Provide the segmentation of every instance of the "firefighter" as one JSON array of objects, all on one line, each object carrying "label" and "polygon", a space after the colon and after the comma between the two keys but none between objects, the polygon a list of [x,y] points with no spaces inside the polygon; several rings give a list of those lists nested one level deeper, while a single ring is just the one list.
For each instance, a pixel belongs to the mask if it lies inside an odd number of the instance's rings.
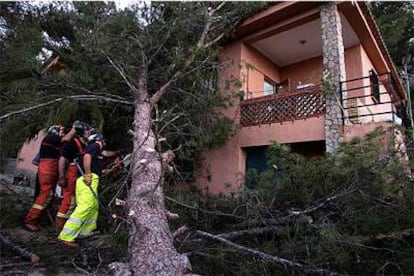
[{"label": "firefighter", "polygon": [[[97,220],[99,208],[98,198],[96,198],[100,176],[102,175],[101,159],[104,157],[110,157],[116,155],[116,152],[102,151],[105,144],[104,136],[99,133],[89,135],[89,142],[84,151],[83,161],[78,163],[83,171],[80,172],[81,176],[77,179],[75,191],[76,207],[64,226],[58,237],[62,244],[69,247],[75,248],[80,246],[75,241],[76,238],[81,237],[86,237],[92,235],[97,225]],[[93,189],[94,193],[90,190]]]},{"label": "firefighter", "polygon": [[[38,196],[40,192],[40,187],[38,175],[38,171],[37,170],[35,177],[35,187],[34,191],[33,202],[35,201]],[[40,162],[40,156],[39,152],[38,152],[33,159],[31,163],[35,166],[38,167]]]},{"label": "firefighter", "polygon": [[58,235],[75,207],[75,186],[78,173],[74,160],[81,158],[85,147],[88,142],[87,139],[90,133],[91,128],[89,124],[79,121],[74,122],[75,136],[71,141],[63,144],[59,161],[59,179],[57,183],[63,189],[63,198],[58,210],[55,222]]},{"label": "firefighter", "polygon": [[75,132],[74,127],[65,135],[63,126],[59,125],[53,125],[48,130],[46,137],[42,140],[39,153],[40,155],[40,160],[38,168],[38,173],[40,192],[31,208],[25,218],[23,228],[31,232],[39,231],[38,222],[44,210],[50,202],[52,200],[58,178],[58,161],[59,159],[61,146],[63,141],[69,141],[73,136]]}]

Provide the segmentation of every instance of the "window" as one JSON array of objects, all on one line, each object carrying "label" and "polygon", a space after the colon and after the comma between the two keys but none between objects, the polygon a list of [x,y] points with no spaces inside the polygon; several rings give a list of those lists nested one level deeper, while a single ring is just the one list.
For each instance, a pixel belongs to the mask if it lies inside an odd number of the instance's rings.
[{"label": "window", "polygon": [[270,95],[275,93],[276,91],[276,84],[268,79],[265,79],[264,82],[264,95]]},{"label": "window", "polygon": [[248,188],[252,189],[257,187],[258,182],[258,177],[261,172],[265,171],[268,167],[267,163],[268,161],[266,153],[268,146],[257,146],[253,147],[249,147],[243,148],[246,154],[245,167],[245,184]]},{"label": "window", "polygon": [[372,97],[376,100],[376,103],[380,103],[380,88],[378,76],[374,71],[375,70],[370,70],[370,77],[371,93]]}]

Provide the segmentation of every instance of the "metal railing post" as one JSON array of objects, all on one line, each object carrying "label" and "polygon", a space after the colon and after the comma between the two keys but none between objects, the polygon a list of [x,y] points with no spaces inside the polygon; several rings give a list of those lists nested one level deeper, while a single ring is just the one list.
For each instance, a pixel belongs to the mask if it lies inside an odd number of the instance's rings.
[{"label": "metal railing post", "polygon": [[339,85],[340,102],[341,105],[340,110],[341,108],[342,125],[345,126],[345,119],[344,106],[343,91],[342,86],[343,82],[341,81],[340,80]]},{"label": "metal railing post", "polygon": [[[388,79],[389,87],[392,87],[393,90],[394,88],[393,84],[394,85],[391,72],[389,72],[388,75]],[[392,117],[392,122],[395,123],[395,116],[394,105],[391,100],[391,107]],[[390,94],[390,99],[391,99],[391,95]]]}]

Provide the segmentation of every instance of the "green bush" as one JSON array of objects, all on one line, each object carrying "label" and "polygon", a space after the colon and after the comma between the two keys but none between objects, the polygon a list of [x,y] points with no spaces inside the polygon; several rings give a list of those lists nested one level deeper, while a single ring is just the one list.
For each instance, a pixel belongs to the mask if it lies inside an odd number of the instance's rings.
[{"label": "green bush", "polygon": [[[267,153],[268,169],[261,172],[253,170],[246,173],[246,186],[255,188],[246,188],[232,198],[183,193],[179,195],[179,200],[207,210],[225,212],[243,218],[234,218],[208,214],[181,207],[171,204],[170,208],[182,215],[182,220],[194,230],[200,230],[217,234],[269,226],[272,219],[292,218],[274,225],[276,230],[260,234],[242,235],[231,241],[238,244],[273,255],[301,263],[307,267],[321,268],[345,274],[358,275],[381,273],[393,273],[414,274],[412,263],[414,248],[411,235],[405,236],[398,235],[402,230],[414,228],[414,186],[407,172],[407,167],[401,161],[391,140],[389,145],[383,145],[383,138],[390,130],[379,128],[362,139],[354,139],[349,143],[342,144],[336,154],[314,159],[307,159],[290,151],[289,147],[275,143],[270,146]],[[289,275],[296,272],[305,273],[248,257],[229,247],[210,241],[204,241],[198,246],[182,243],[179,247],[182,252],[192,252],[192,262],[196,272],[208,275]],[[310,210],[302,216],[291,216],[293,210],[299,211]],[[380,238],[386,236],[391,238]]]}]

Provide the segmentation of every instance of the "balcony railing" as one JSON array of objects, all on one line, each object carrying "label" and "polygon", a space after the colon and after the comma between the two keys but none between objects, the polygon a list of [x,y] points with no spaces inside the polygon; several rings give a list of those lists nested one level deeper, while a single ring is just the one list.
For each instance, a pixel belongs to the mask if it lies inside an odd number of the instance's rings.
[{"label": "balcony railing", "polygon": [[321,94],[319,85],[305,89],[284,94],[281,95],[277,94],[244,100],[240,104],[241,111],[240,118],[240,122],[241,126],[250,126],[285,122],[317,117],[325,113],[325,100]]},{"label": "balcony railing", "polygon": [[401,123],[395,108],[394,102],[396,102],[395,95],[395,82],[391,73],[376,74],[375,72],[371,71],[369,76],[351,79],[346,80],[340,83],[342,96],[341,95],[343,110],[343,124],[357,124],[373,122],[387,121],[391,121],[395,123]]}]

